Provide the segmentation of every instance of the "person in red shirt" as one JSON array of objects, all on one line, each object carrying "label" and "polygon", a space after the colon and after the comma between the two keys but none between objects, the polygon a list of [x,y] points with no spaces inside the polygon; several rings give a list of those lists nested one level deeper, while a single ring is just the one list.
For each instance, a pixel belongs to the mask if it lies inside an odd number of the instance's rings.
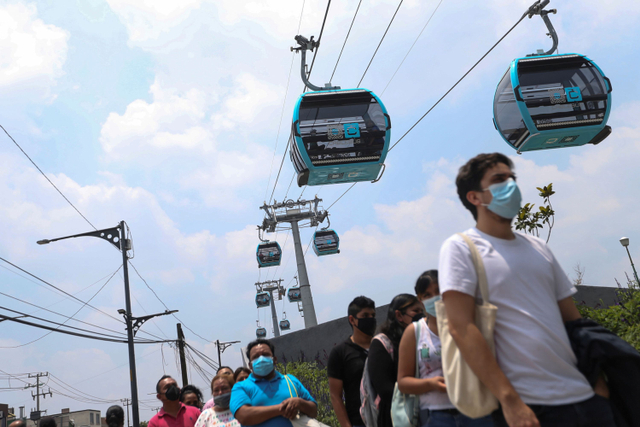
[{"label": "person in red shirt", "polygon": [[197,420],[201,413],[200,409],[192,406],[187,406],[179,401],[180,391],[176,381],[170,376],[164,375],[158,382],[156,386],[157,395],[156,396],[162,403],[162,408],[149,422],[148,427],[194,427]]}]

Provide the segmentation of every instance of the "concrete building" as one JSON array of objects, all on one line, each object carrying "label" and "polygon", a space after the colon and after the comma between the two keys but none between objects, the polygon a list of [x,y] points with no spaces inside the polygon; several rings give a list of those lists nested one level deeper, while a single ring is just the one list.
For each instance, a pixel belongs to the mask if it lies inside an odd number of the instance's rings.
[{"label": "concrete building", "polygon": [[99,410],[89,409],[77,411],[70,411],[69,408],[61,409],[61,413],[48,415],[56,420],[57,427],[101,427],[101,415]]}]

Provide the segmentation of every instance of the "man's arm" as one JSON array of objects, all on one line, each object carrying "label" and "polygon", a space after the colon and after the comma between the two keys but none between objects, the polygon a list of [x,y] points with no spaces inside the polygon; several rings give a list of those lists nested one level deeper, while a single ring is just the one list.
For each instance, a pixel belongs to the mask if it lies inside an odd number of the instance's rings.
[{"label": "man's arm", "polygon": [[329,377],[328,382],[329,382],[330,396],[331,402],[335,413],[341,426],[342,427],[352,427],[352,426],[349,420],[345,405],[343,399],[343,381],[339,379],[335,378]]},{"label": "man's arm", "polygon": [[539,427],[540,425],[534,413],[522,400],[499,366],[486,341],[480,331],[475,324],[475,298],[462,292],[448,291],[443,294],[443,298],[449,323],[450,332],[464,359],[479,378],[499,400],[506,420],[510,427]]},{"label": "man's arm", "polygon": [[281,410],[281,405],[262,406],[256,406],[244,405],[236,411],[234,416],[240,424],[250,426],[262,423],[270,419],[281,415],[280,408]]}]

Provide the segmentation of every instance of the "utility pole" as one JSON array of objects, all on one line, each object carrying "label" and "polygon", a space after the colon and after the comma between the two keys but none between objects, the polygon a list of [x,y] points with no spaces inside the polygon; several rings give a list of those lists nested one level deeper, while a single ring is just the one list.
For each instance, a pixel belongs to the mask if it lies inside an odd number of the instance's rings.
[{"label": "utility pole", "polygon": [[257,292],[269,292],[270,296],[270,303],[272,316],[273,328],[274,337],[279,337],[280,335],[277,316],[275,306],[275,300],[273,292],[277,290],[277,300],[281,300],[285,293],[285,288],[281,285],[282,279],[277,280],[273,280],[261,282],[258,282],[255,284]]},{"label": "utility pole", "polygon": [[35,383],[36,390],[36,394],[31,393],[34,400],[36,400],[37,405],[36,407],[36,411],[38,414],[38,420],[36,421],[36,425],[39,426],[40,410],[40,395],[45,399],[47,394],[52,398],[52,393],[50,389],[46,392],[40,393],[40,387],[44,385],[40,383],[40,377],[48,377],[50,373],[46,372],[44,373],[38,372],[40,373],[33,374],[29,373],[27,378],[36,378],[36,385]]},{"label": "utility pole", "polygon": [[222,366],[221,361],[221,353],[222,353],[229,347],[234,344],[239,343],[241,341],[222,342],[216,339],[216,343],[218,355],[218,367]]},{"label": "utility pole", "polygon": [[92,231],[84,233],[51,239],[44,239],[37,241],[37,244],[42,245],[61,240],[80,237],[96,237],[107,241],[112,244],[115,248],[121,252],[123,267],[125,299],[125,309],[119,309],[118,313],[124,316],[127,331],[130,374],[132,415],[133,421],[133,427],[139,427],[139,409],[136,368],[134,346],[134,338],[136,333],[144,322],[154,317],[174,313],[178,310],[171,311],[167,310],[163,313],[154,314],[135,318],[132,314],[129,282],[128,261],[128,251],[132,249],[132,242],[127,233],[129,229],[124,220],[119,222],[117,226],[111,228]]},{"label": "utility pole", "polygon": [[190,383],[188,381],[187,369],[185,357],[185,344],[183,331],[180,323],[177,323],[178,347],[179,349],[180,361],[182,376],[183,387]]},{"label": "utility pole", "polygon": [[131,399],[127,398],[123,398],[125,399],[120,399],[120,400],[127,409],[127,427],[130,427],[129,416],[129,406],[131,406]]},{"label": "utility pole", "polygon": [[309,221],[304,225],[310,227],[315,227],[322,223],[328,215],[327,210],[318,210],[318,205],[323,200],[316,197],[312,200],[289,200],[279,203],[275,201],[272,205],[265,204],[259,208],[264,210],[266,214],[262,224],[258,226],[258,231],[269,232],[275,232],[279,223],[289,223],[293,234],[295,250],[302,301],[303,315],[305,323],[305,328],[316,326],[317,322],[309,280],[300,239],[299,226],[299,221]]}]

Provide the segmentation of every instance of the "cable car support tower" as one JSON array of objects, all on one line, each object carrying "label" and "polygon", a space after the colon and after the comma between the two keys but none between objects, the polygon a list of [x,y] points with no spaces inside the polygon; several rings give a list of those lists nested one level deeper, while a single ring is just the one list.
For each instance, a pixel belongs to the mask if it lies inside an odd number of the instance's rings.
[{"label": "cable car support tower", "polygon": [[278,301],[282,299],[285,294],[285,288],[281,285],[282,279],[277,280],[272,280],[261,282],[256,282],[255,284],[257,293],[268,292],[270,295],[270,304],[272,317],[273,327],[273,331],[274,337],[279,337],[280,333],[278,323],[278,319],[275,306],[274,291],[276,291],[276,298]]},{"label": "cable car support tower", "polygon": [[[327,210],[319,210],[318,205],[323,201],[316,196],[313,200],[299,200],[295,201],[290,199],[280,203],[276,201],[271,205],[264,204],[261,208],[266,214],[262,224],[257,227],[259,231],[270,233],[287,229],[278,227],[282,223],[289,223],[293,236],[299,282],[302,300],[303,316],[306,328],[317,326],[317,321],[303,250],[301,244],[299,227],[317,227],[328,215]],[[272,312],[274,319],[274,331],[277,331],[277,325],[274,306],[272,304]]]}]

